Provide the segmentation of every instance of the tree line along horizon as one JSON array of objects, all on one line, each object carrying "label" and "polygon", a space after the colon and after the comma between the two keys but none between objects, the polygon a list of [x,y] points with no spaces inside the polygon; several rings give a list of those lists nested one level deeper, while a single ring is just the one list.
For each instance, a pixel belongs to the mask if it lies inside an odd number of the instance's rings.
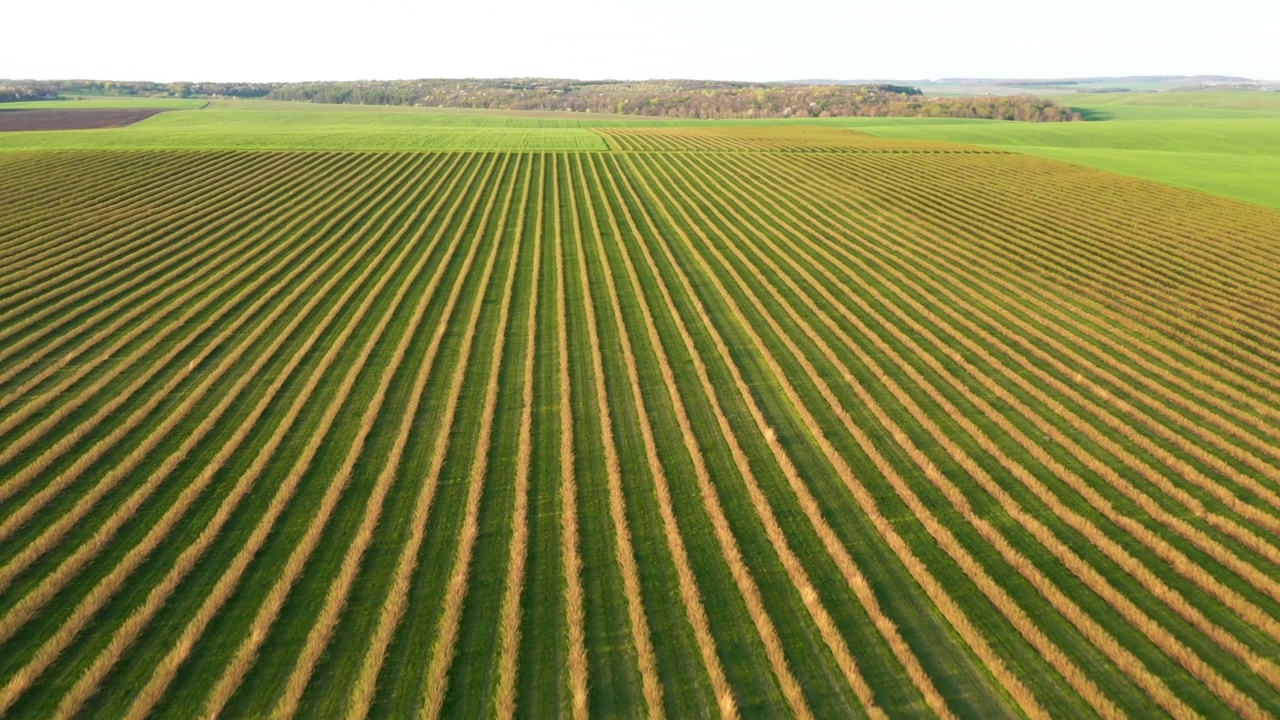
[{"label": "tree line along horizon", "polygon": [[945,117],[1037,122],[1082,121],[1081,113],[1046,98],[1029,95],[964,97],[926,97],[918,87],[886,84],[827,84],[735,82],[690,80],[592,81],[533,78],[513,79],[430,79],[383,81],[342,81],[275,83],[221,82],[176,82],[73,80],[0,80],[0,102],[64,99],[79,96],[233,99],[257,99],[334,104],[414,106],[498,110],[558,111],[691,119],[730,119],[836,117]]}]

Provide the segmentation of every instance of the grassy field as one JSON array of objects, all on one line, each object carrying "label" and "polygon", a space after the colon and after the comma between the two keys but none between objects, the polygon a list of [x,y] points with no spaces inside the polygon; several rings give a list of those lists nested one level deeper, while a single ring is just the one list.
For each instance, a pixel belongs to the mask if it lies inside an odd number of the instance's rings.
[{"label": "grassy field", "polygon": [[311,150],[448,152],[459,151],[601,151],[606,147],[593,128],[724,126],[820,126],[850,128],[890,139],[972,144],[1052,158],[1280,209],[1280,97],[1266,93],[1206,92],[1202,93],[1078,94],[1057,98],[1102,122],[1033,124],[937,118],[867,118],[758,121],[685,121],[603,115],[326,105],[233,100],[216,101],[197,111],[206,101],[117,98],[14,104],[5,107],[162,107],[189,111],[165,113],[124,129],[76,131],[0,133],[0,152],[48,150]]},{"label": "grassy field", "polygon": [[1085,111],[1087,116],[1102,122],[1034,125],[986,122],[943,125],[919,123],[870,127],[865,130],[881,137],[923,139],[998,147],[1060,160],[1280,208],[1280,93],[1171,93],[1061,97],[1059,101]]},{"label": "grassy field", "polygon": [[532,117],[521,118],[425,111],[412,108],[353,109],[342,106],[321,107],[312,105],[245,101],[224,103],[207,109],[165,113],[123,129],[37,132],[0,134],[0,151],[113,149],[118,150],[225,150],[229,149],[311,151],[322,150],[393,151],[565,151],[605,149],[602,140],[589,130],[570,123]]},{"label": "grassy field", "polygon": [[[615,123],[563,128],[554,117],[260,107],[173,112],[118,131],[70,132],[58,151],[0,153],[0,675],[2,717],[548,717],[1266,717],[1280,714],[1280,280],[1280,211],[1048,159],[960,143],[931,122],[927,139],[868,136],[828,125]],[[306,149],[403,142],[434,152],[261,151],[292,136]],[[72,149],[88,138],[115,138],[132,152]],[[135,149],[167,136],[205,151]]]}]

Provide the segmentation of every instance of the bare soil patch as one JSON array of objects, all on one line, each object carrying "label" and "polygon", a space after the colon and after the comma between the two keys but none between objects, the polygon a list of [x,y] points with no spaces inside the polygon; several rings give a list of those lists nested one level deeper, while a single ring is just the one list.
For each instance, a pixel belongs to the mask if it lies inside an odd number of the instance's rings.
[{"label": "bare soil patch", "polygon": [[8,110],[0,109],[0,132],[87,129],[121,127],[130,125],[167,110],[151,108],[98,108],[94,109],[22,109]]}]

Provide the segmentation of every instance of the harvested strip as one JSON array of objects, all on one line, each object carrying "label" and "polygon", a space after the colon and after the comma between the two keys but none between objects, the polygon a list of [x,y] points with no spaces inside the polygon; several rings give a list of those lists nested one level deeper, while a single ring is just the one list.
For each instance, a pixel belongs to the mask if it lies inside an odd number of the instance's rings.
[{"label": "harvested strip", "polygon": [[[212,521],[205,529],[196,543],[188,547],[168,575],[148,596],[147,601],[113,637],[109,649],[99,656],[60,705],[60,713],[74,714],[93,692],[105,675],[163,604],[202,553],[215,539],[236,505],[253,486],[256,476],[243,476]],[[213,478],[217,470],[243,440],[251,423],[242,425],[237,437],[223,447],[218,458],[204,469],[196,481],[186,487],[180,499],[153,528],[144,541],[134,548],[90,596],[100,605],[111,595],[110,586],[118,587],[168,533]],[[255,374],[274,354],[305,316],[305,312],[295,316],[290,329],[278,335],[270,348],[256,359],[250,372],[240,376],[232,392],[224,396],[215,410],[185,442],[183,447],[170,456],[153,477],[167,477],[208,431]],[[289,373],[282,373],[273,388],[257,405],[250,417],[257,420]],[[272,316],[255,332],[260,333],[285,311],[292,302],[278,304]],[[234,353],[221,367],[228,369],[237,357]],[[220,373],[214,373],[204,384],[205,389],[211,385]],[[296,354],[289,368],[296,367],[302,356]],[[323,296],[322,292],[312,296],[311,307]],[[329,259],[330,266],[342,256],[336,255]],[[324,272],[310,275],[314,278],[325,277]],[[293,293],[297,296],[306,285],[302,285]]]}]

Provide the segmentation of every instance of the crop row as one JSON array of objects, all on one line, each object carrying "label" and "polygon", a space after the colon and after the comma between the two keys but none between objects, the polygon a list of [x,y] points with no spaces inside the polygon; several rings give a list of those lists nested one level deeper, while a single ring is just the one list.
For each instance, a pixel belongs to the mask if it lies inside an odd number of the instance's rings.
[{"label": "crop row", "polygon": [[[424,715],[833,716],[1268,716],[1280,712],[1280,417],[1269,402],[1280,390],[1262,369],[1280,343],[1269,322],[1277,295],[1273,213],[1244,213],[1237,234],[1207,231],[1225,209],[1163,216],[1178,193],[1116,179],[1132,203],[1094,197],[1038,160],[894,143],[832,128],[732,127],[601,130],[624,153],[286,154],[75,154],[0,160],[15,173],[0,184],[13,209],[0,224],[0,366],[0,714],[71,717],[86,710],[117,716],[313,716]],[[1220,310],[1222,336],[1192,309]],[[37,171],[76,178],[71,191]]]}]

